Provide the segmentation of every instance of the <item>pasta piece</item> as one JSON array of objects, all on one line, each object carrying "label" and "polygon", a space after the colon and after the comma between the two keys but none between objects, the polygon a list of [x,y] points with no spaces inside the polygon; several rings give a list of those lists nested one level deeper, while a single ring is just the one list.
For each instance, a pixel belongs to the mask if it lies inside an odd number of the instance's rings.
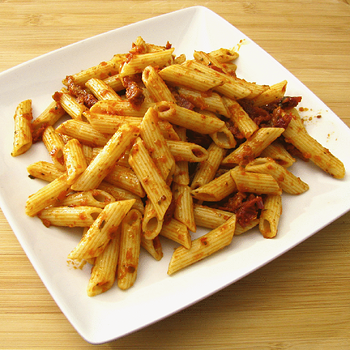
[{"label": "pasta piece", "polygon": [[180,247],[175,250],[171,258],[168,268],[168,274],[170,275],[211,255],[227,246],[231,243],[234,234],[236,222],[236,216],[234,215],[223,224],[217,228],[198,238],[193,241],[190,250],[184,247]]},{"label": "pasta piece", "polygon": [[262,173],[255,173],[246,171],[241,167],[237,167],[229,171],[237,187],[238,192],[245,192],[259,194],[277,194],[281,195],[282,191],[277,181],[271,175]]},{"label": "pasta piece", "polygon": [[103,114],[99,114],[88,111],[84,113],[84,115],[94,129],[103,134],[114,134],[122,124],[129,124],[134,126],[139,127],[142,121],[141,117],[122,116]]},{"label": "pasta piece", "polygon": [[220,114],[226,117],[229,117],[227,110],[224,105],[222,99],[220,95],[214,92],[208,93],[207,94],[197,91],[182,87],[179,87],[177,90],[180,96],[191,102],[195,106],[202,110],[204,109],[216,113]]},{"label": "pasta piece", "polygon": [[293,117],[283,135],[286,141],[291,143],[302,153],[304,157],[310,160],[324,171],[328,173],[335,178],[342,179],[345,175],[345,169],[343,163],[337,158],[326,148],[319,143],[319,142],[309,135],[304,126],[297,110],[292,109]]},{"label": "pasta piece", "polygon": [[53,162],[57,168],[58,169],[62,171],[65,171],[66,169],[64,161],[64,149],[65,145],[61,137],[58,133],[56,133],[54,128],[52,126],[48,126],[43,133],[42,137],[43,141],[43,142],[49,153]]},{"label": "pasta piece", "polygon": [[59,125],[56,129],[56,133],[60,133],[69,136],[78,140],[83,144],[93,147],[103,147],[108,141],[110,139],[100,132],[96,130],[93,126],[86,122],[81,121],[72,119],[66,121]]},{"label": "pasta piece", "polygon": [[136,280],[139,261],[141,238],[141,222],[142,214],[135,209],[131,209],[122,222],[120,236],[120,251],[118,260],[117,279],[118,287],[125,290],[133,286]]},{"label": "pasta piece", "polygon": [[277,163],[271,158],[256,158],[255,160],[247,164],[245,168],[246,171],[259,173],[270,174],[278,183],[282,190],[287,193],[297,195],[303,193],[309,189],[309,186],[298,177],[297,177],[285,168]]},{"label": "pasta piece", "polygon": [[94,78],[90,78],[85,84],[86,87],[90,89],[90,90],[98,100],[111,100],[109,99],[118,100],[122,100],[120,96],[108,85],[102,80]]},{"label": "pasta piece", "polygon": [[61,206],[57,207],[53,207],[45,209],[39,212],[38,216],[46,227],[55,226],[80,227],[90,227],[96,219],[100,213],[101,213],[102,209],[94,207],[86,206],[78,206],[74,207],[66,206]]},{"label": "pasta piece", "polygon": [[64,160],[67,172],[68,178],[67,176],[67,181],[70,185],[80,176],[80,174],[84,172],[87,166],[87,163],[80,142],[76,139],[72,139],[66,143],[63,149]]},{"label": "pasta piece", "polygon": [[151,201],[147,200],[146,202],[143,219],[142,222],[142,229],[143,235],[146,239],[151,240],[158,236],[162,228],[164,220],[162,219],[158,219],[157,213]]},{"label": "pasta piece", "polygon": [[95,258],[94,264],[91,271],[91,276],[88,284],[87,291],[87,296],[92,297],[98,295],[107,291],[114,285],[116,277],[116,273],[120,246],[120,230],[118,230],[114,237],[110,240],[104,250],[100,255]]},{"label": "pasta piece", "polygon": [[221,200],[238,189],[229,171],[225,173],[206,184],[191,191],[193,197],[199,200],[208,201],[212,202]]},{"label": "pasta piece", "polygon": [[175,142],[173,141],[166,141],[163,136],[158,123],[158,114],[153,108],[149,108],[144,117],[140,127],[140,135],[144,142],[149,152],[157,167],[160,171],[164,180],[168,183],[172,178],[173,174],[175,170],[175,160],[172,154],[167,142]]},{"label": "pasta piece", "polygon": [[157,72],[155,68],[151,66],[147,66],[142,73],[142,80],[150,94],[152,98],[155,102],[165,101],[176,102],[175,98],[163,80]]},{"label": "pasta piece", "polygon": [[145,191],[142,186],[141,182],[133,170],[129,168],[119,165],[115,165],[111,171],[107,175],[105,178],[105,181],[111,184],[128,191],[142,198],[145,196]]},{"label": "pasta piece", "polygon": [[115,199],[112,195],[107,192],[100,189],[95,189],[87,191],[82,192],[78,192],[68,195],[60,204],[63,206],[69,206],[73,207],[78,206],[87,206],[99,208],[104,208],[108,204],[115,201]]},{"label": "pasta piece", "polygon": [[173,192],[174,200],[176,204],[174,213],[173,217],[182,223],[186,225],[187,228],[193,232],[196,232],[196,227],[193,210],[193,200],[191,194],[191,187],[184,185],[180,185],[176,183],[173,183],[173,189],[172,187]]},{"label": "pasta piece", "polygon": [[230,62],[238,58],[239,56],[238,52],[233,49],[219,48],[221,49],[219,49],[209,52],[209,57],[214,58],[218,61],[222,63],[225,63]]},{"label": "pasta piece", "polygon": [[254,106],[263,106],[274,102],[279,100],[284,97],[287,85],[287,81],[285,80],[281,82],[270,86],[267,90],[263,92],[252,100]]},{"label": "pasta piece", "polygon": [[110,240],[115,237],[119,226],[124,218],[131,208],[135,201],[136,200],[125,200],[123,201],[119,201],[108,204],[101,212],[97,218],[90,227],[86,234],[84,235],[79,243],[68,256],[69,259],[87,259],[99,256],[104,250]]},{"label": "pasta piece", "polygon": [[263,150],[260,156],[263,157],[268,157],[273,159],[279,164],[287,168],[294,164],[296,160],[295,158],[291,156],[291,155],[280,142],[276,141],[272,143],[267,147]]},{"label": "pasta piece", "polygon": [[207,151],[208,151],[208,156],[206,160],[202,161],[199,165],[198,169],[197,169],[191,184],[191,188],[192,190],[204,185],[209,182],[213,180],[220,165],[226,153],[226,150],[216,145],[216,143],[212,143],[209,147]]},{"label": "pasta piece", "polygon": [[144,102],[140,107],[136,107],[128,101],[108,100],[101,100],[94,104],[90,109],[91,113],[101,114],[114,115],[126,116],[139,117],[143,117],[147,110],[154,105],[154,103],[150,104]]},{"label": "pasta piece", "polygon": [[28,177],[41,179],[48,182],[51,182],[59,177],[64,174],[64,171],[58,170],[56,166],[52,163],[51,163],[44,161],[39,161],[32,164],[27,167],[27,170],[30,176]]},{"label": "pasta piece", "polygon": [[141,247],[143,247],[154,259],[158,261],[162,259],[163,255],[163,253],[161,243],[158,235],[157,237],[156,237],[152,240],[150,240],[146,239],[142,234],[141,239]]},{"label": "pasta piece", "polygon": [[166,120],[174,124],[200,133],[207,134],[211,134],[216,132],[220,130],[225,124],[224,122],[217,118],[212,117],[202,114],[196,112],[179,106],[175,104],[170,102],[163,101],[156,104],[155,108],[157,111],[160,119]]},{"label": "pasta piece", "polygon": [[222,99],[225,106],[228,112],[230,118],[234,124],[244,136],[244,138],[249,139],[253,135],[255,131],[259,129],[258,125],[254,122],[244,110],[238,102],[227,97],[223,97]]},{"label": "pasta piece", "polygon": [[157,214],[157,219],[162,220],[172,200],[172,193],[153,161],[141,139],[138,137],[134,144],[129,157],[129,163],[139,179],[146,193],[148,198],[152,203]]},{"label": "pasta piece", "polygon": [[32,133],[34,142],[37,141],[41,140],[42,134],[45,128],[50,125],[52,126],[62,117],[66,114],[65,110],[61,107],[60,103],[56,102],[57,101],[52,101],[48,106],[38,117],[33,120],[32,125]]},{"label": "pasta piece", "polygon": [[70,186],[67,182],[67,176],[64,172],[64,174],[40,189],[36,192],[28,197],[25,208],[25,213],[29,216],[34,216],[42,210],[47,207],[53,204],[58,200],[62,200],[66,195],[67,191],[69,190]]},{"label": "pasta piece", "polygon": [[103,79],[103,82],[113,89],[115,91],[121,91],[125,89],[121,79],[120,78],[119,74],[116,74]]},{"label": "pasta piece", "polygon": [[[117,56],[111,60],[106,62],[102,62],[97,65],[81,71],[72,75],[73,80],[75,84],[80,85],[84,85],[89,79],[94,78],[101,79],[105,79],[110,76],[112,76],[118,73],[119,61],[118,56]],[[67,77],[63,81],[63,85],[68,85]]]},{"label": "pasta piece", "polygon": [[173,218],[168,222],[163,224],[162,230],[160,231],[160,235],[180,244],[184,247],[188,249],[191,247],[191,236],[186,225],[179,221]]},{"label": "pasta piece", "polygon": [[88,109],[85,105],[78,103],[76,99],[71,95],[70,95],[66,89],[62,89],[60,92],[56,92],[53,96],[54,100],[60,104],[60,105],[69,116],[75,120],[83,121],[82,120],[83,112],[87,110]]},{"label": "pasta piece", "polygon": [[210,136],[215,143],[220,147],[226,149],[231,149],[235,147],[237,143],[232,133],[228,128],[226,125],[225,126],[216,132],[212,134],[210,134]]},{"label": "pasta piece", "polygon": [[222,77],[214,76],[208,76],[199,71],[194,70],[179,64],[174,64],[162,69],[159,73],[160,77],[165,81],[172,84],[176,85],[180,85],[194,89],[202,92],[207,91],[219,85],[223,84],[224,80]]},{"label": "pasta piece", "polygon": [[153,66],[163,67],[172,63],[173,58],[172,57],[173,52],[175,48],[171,48],[171,49],[154,52],[143,54],[137,55],[133,55],[132,58],[123,64],[119,73],[121,78],[130,75],[141,73],[143,69],[150,65]]},{"label": "pasta piece", "polygon": [[208,156],[208,151],[204,148],[197,144],[189,142],[167,140],[166,143],[169,149],[171,154],[178,163],[178,161],[197,162],[202,162],[206,160]]},{"label": "pasta piece", "polygon": [[260,218],[259,225],[259,229],[264,238],[272,238],[277,235],[278,227],[279,220],[282,213],[282,200],[280,195],[268,195],[264,201],[264,207],[261,213]]},{"label": "pasta piece", "polygon": [[111,170],[115,163],[134,140],[138,135],[138,128],[126,125],[121,126],[104,147],[101,152],[97,155],[80,176],[76,182],[72,185],[72,189],[76,191],[81,191],[93,189],[97,187]]},{"label": "pasta piece", "polygon": [[142,213],[144,213],[144,206],[142,201],[140,197],[126,190],[113,185],[108,183],[104,181],[102,181],[102,183],[98,186],[98,190],[99,189],[110,194],[116,201],[132,199],[135,199],[135,201],[132,207],[132,208],[136,209]]},{"label": "pasta piece", "polygon": [[224,158],[221,165],[225,165],[246,164],[251,160],[259,156],[263,150],[282,134],[282,132],[285,130],[282,128],[267,127],[259,129],[247,140],[243,143],[231,153]]},{"label": "pasta piece", "polygon": [[[214,229],[225,223],[234,213],[214,208],[210,208],[210,207],[197,204],[194,204],[194,213],[195,219],[197,226],[206,227],[204,228]],[[249,223],[243,227],[237,221],[236,224],[234,235],[239,235],[250,230],[259,224],[259,218],[254,219]]]}]

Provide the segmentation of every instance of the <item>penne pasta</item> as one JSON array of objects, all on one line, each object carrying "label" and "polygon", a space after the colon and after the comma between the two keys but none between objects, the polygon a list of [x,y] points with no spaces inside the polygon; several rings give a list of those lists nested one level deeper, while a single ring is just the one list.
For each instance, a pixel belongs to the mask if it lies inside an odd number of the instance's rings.
[{"label": "penne pasta", "polygon": [[171,258],[168,268],[168,275],[171,275],[176,272],[205,258],[211,255],[227,246],[231,243],[234,234],[236,222],[236,216],[232,215],[226,222],[217,228],[198,238],[193,241],[190,250],[184,247],[180,247],[175,250]]},{"label": "penne pasta", "polygon": [[80,142],[76,139],[72,139],[66,143],[63,149],[63,155],[68,177],[67,178],[67,183],[72,184],[80,175],[80,174],[84,172],[87,166],[87,163]]},{"label": "penne pasta", "polygon": [[309,186],[299,178],[282,166],[277,163],[271,158],[256,158],[255,160],[247,164],[245,168],[246,171],[259,173],[270,174],[277,182],[281,189],[287,193],[297,195],[303,193],[309,189]]},{"label": "penne pasta", "polygon": [[160,232],[160,235],[180,244],[184,247],[188,249],[191,247],[191,236],[186,225],[179,221],[173,218],[168,222],[163,224],[163,226]]},{"label": "penne pasta", "polygon": [[272,238],[276,236],[278,229],[278,225],[280,217],[282,213],[282,200],[280,195],[268,195],[264,201],[264,208],[261,214],[259,224],[259,229],[262,234],[265,238]]},{"label": "penne pasta", "polygon": [[120,251],[118,259],[117,278],[118,287],[125,290],[133,286],[136,280],[139,260],[141,241],[141,224],[142,214],[135,209],[131,209],[122,222],[120,234]]},{"label": "penne pasta", "polygon": [[59,170],[64,171],[66,170],[64,159],[64,149],[65,145],[63,141],[63,140],[59,134],[55,132],[54,128],[52,126],[48,126],[43,133],[42,138],[43,142],[46,147],[51,158],[54,164]]},{"label": "penne pasta", "polygon": [[181,161],[194,162],[201,162],[205,161],[208,157],[208,153],[206,149],[197,144],[189,142],[167,140],[166,143],[169,149],[171,154],[177,162]]},{"label": "penne pasta", "polygon": [[107,291],[112,287],[115,282],[118,259],[120,247],[120,232],[117,232],[114,237],[110,240],[104,250],[100,255],[95,258],[93,268],[92,266],[91,275],[87,289],[87,296],[92,297],[98,295]]},{"label": "penne pasta", "polygon": [[93,94],[98,100],[122,100],[120,96],[114,91],[112,87],[111,87],[102,80],[95,78],[90,78],[85,84],[85,85]]},{"label": "penne pasta", "polygon": [[57,207],[53,207],[45,209],[39,212],[38,216],[46,227],[55,226],[80,227],[90,227],[96,219],[100,213],[101,213],[102,209],[96,207],[86,206],[77,206],[73,207],[69,206],[61,206]]},{"label": "penne pasta", "polygon": [[68,256],[69,259],[87,259],[99,256],[104,250],[111,239],[115,237],[120,224],[131,208],[135,201],[136,200],[126,200],[122,201],[119,201],[108,204],[101,212],[79,243]]},{"label": "penne pasta", "polygon": [[95,157],[78,179],[72,186],[72,190],[78,191],[89,190],[97,187],[111,170],[114,164],[121,156],[138,135],[138,128],[126,124],[121,127],[117,131],[103,148],[101,152]]},{"label": "penne pasta", "polygon": [[78,192],[68,195],[65,199],[61,201],[60,205],[73,207],[80,206],[87,206],[99,208],[104,208],[108,204],[115,201],[115,198],[109,193],[100,189],[95,189],[91,190],[82,192]]},{"label": "penne pasta", "polygon": [[38,161],[28,166],[27,169],[30,178],[36,178],[41,179],[48,182],[52,182],[53,181],[65,173],[64,171],[58,170],[56,166],[52,163],[51,163],[44,161]]},{"label": "penne pasta", "polygon": [[139,179],[149,199],[152,203],[157,214],[157,219],[162,220],[172,200],[172,192],[161,175],[144,145],[142,140],[139,137],[134,144],[129,157],[129,163]]}]

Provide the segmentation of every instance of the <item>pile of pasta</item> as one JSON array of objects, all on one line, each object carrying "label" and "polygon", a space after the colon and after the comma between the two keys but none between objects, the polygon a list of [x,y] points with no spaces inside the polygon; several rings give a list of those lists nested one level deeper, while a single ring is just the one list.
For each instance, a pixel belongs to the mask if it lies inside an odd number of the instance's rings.
[{"label": "pile of pasta", "polygon": [[[29,150],[33,143],[43,141],[53,162],[39,161],[28,166],[29,177],[43,179],[47,184],[26,199],[25,214],[39,217],[45,226],[82,227],[82,239],[68,255],[68,259],[78,264],[92,263],[91,275],[87,290],[89,297],[109,290],[115,283],[123,290],[130,288],[136,281],[141,246],[157,261],[163,257],[160,235],[179,244],[173,253],[166,273],[170,275],[230,245],[234,235],[239,235],[257,226],[264,237],[271,238],[276,236],[282,208],[281,192],[298,195],[308,190],[309,186],[287,169],[296,161],[295,153],[312,162],[337,179],[344,177],[345,171],[341,162],[307,133],[297,109],[300,98],[285,96],[287,81],[278,82],[274,85],[260,85],[237,77],[235,63],[239,53],[234,49],[219,49],[208,53],[195,50],[192,59],[174,55],[174,48],[168,43],[164,46],[151,45],[138,36],[127,53],[113,55],[112,59],[67,77],[63,81],[62,89],[54,93],[52,103],[33,120],[31,99],[21,102],[15,112],[15,136],[12,156],[17,156]],[[195,239],[191,235],[199,227],[208,228],[207,233]]]}]

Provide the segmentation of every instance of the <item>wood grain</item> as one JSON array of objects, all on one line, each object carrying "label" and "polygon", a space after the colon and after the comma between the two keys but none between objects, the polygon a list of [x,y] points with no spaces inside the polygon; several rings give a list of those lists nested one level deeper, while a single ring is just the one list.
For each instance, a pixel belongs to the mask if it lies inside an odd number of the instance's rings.
[{"label": "wood grain", "polygon": [[[79,336],[60,311],[31,265],[1,211],[0,214],[0,349],[172,349],[350,349],[350,213],[346,214],[294,249],[250,275],[210,297],[160,322],[111,343],[95,346],[88,344]],[[69,1],[31,1],[1,0],[0,5],[0,33],[0,72],[40,55],[78,41],[140,20],[198,4],[208,7],[226,19],[269,52],[326,103],[350,127],[350,8],[348,0],[290,1],[265,0],[259,1],[166,1]]]}]

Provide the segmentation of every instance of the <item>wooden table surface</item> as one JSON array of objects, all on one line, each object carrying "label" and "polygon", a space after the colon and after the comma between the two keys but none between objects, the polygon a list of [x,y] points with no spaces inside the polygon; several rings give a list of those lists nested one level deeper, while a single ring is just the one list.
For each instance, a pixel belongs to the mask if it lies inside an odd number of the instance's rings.
[{"label": "wooden table surface", "polygon": [[[137,332],[110,343],[94,346],[84,341],[76,332],[58,308],[34,270],[2,213],[0,214],[0,349],[87,349],[91,348],[120,349],[350,349],[350,213],[346,214],[297,247],[264,267],[218,293],[166,319]],[[144,19],[194,5],[204,5],[222,16],[270,53],[326,103],[350,127],[350,0],[233,1],[229,0],[196,2],[187,0],[167,1],[101,1],[3,0],[0,4],[0,72],[47,52],[88,37]]]}]

